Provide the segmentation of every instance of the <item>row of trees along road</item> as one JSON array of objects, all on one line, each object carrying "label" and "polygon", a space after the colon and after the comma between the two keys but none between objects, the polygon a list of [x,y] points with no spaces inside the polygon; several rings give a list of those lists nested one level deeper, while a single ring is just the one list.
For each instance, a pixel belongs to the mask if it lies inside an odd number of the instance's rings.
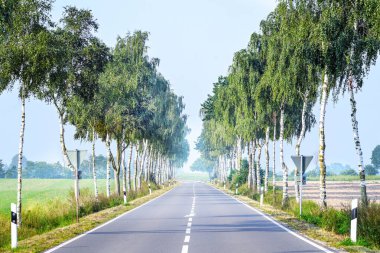
[{"label": "row of trees along road", "polygon": [[[25,108],[27,98],[34,97],[55,106],[59,117],[61,146],[66,165],[76,174],[75,168],[69,158],[65,142],[65,126],[68,122],[76,127],[75,138],[93,142],[92,157],[95,157],[95,139],[100,138],[107,147],[107,195],[110,196],[110,169],[114,169],[115,181],[115,192],[120,195],[121,191],[120,178],[121,173],[123,191],[141,188],[141,180],[152,180],[160,185],[173,177],[175,167],[180,167],[187,159],[189,147],[185,138],[188,132],[186,124],[187,117],[183,114],[184,106],[182,98],[174,94],[168,81],[157,71],[159,59],[147,57],[147,47],[148,33],[137,31],[124,37],[119,37],[114,48],[110,49],[93,34],[99,28],[90,10],[65,7],[62,17],[58,23],[53,23],[50,17],[52,1],[48,0],[0,1],[0,92],[14,88],[15,84],[19,84],[19,97],[21,101],[21,124],[18,166],[17,213],[21,224],[22,165],[25,122]],[[95,193],[97,195],[95,159],[92,164]],[[116,152],[111,151],[111,142],[116,142]],[[125,154],[128,148],[131,155],[128,162]],[[134,162],[135,173],[131,173],[131,163]]]},{"label": "row of trees along road", "polygon": [[[225,182],[229,169],[239,170],[243,146],[247,148],[249,165],[248,185],[256,191],[260,191],[261,180],[260,175],[262,151],[265,155],[265,164],[264,191],[268,191],[269,157],[270,151],[273,159],[273,176],[275,172],[276,142],[280,142],[280,161],[283,178],[283,206],[288,202],[288,166],[284,163],[283,148],[284,141],[296,140],[295,153],[300,156],[302,141],[305,135],[317,121],[311,110],[316,103],[320,102],[319,131],[320,204],[322,208],[326,207],[325,124],[326,106],[329,96],[333,96],[335,102],[345,93],[349,93],[354,144],[357,152],[358,168],[361,184],[361,197],[363,204],[367,202],[365,174],[357,120],[355,93],[363,87],[363,80],[376,60],[380,50],[380,5],[378,0],[330,1],[295,0],[291,1],[280,1],[275,9],[260,23],[261,33],[253,33],[247,47],[235,53],[228,75],[220,78],[214,85],[213,92],[202,105],[203,130],[197,142],[197,148],[205,159],[217,161],[216,172],[219,179]],[[270,140],[274,142],[273,151],[268,150],[268,144]],[[296,189],[296,198],[299,199],[299,189]],[[272,185],[276,185],[275,176]]]}]

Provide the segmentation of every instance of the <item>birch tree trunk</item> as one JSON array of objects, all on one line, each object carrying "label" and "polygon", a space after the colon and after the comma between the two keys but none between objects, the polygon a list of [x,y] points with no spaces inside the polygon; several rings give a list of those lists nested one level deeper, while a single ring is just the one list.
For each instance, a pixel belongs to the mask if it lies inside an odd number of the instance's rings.
[{"label": "birch tree trunk", "polygon": [[70,160],[68,155],[67,150],[65,143],[64,132],[64,114],[60,108],[56,105],[58,111],[60,124],[60,142],[62,151],[65,161],[65,162],[69,168],[70,168],[74,175],[74,186],[76,205],[76,214],[77,222],[79,222],[79,187],[78,170],[77,166],[73,166],[73,165]]},{"label": "birch tree trunk", "polygon": [[[302,141],[305,135],[306,129],[306,114],[308,102],[308,90],[305,95],[303,103],[303,107],[301,117],[301,131],[298,137],[295,150],[297,156],[300,156],[300,149]],[[297,182],[300,177],[300,173],[302,173],[300,168],[295,167],[294,180],[296,202],[299,203],[300,195],[300,186]]]},{"label": "birch tree trunk", "polygon": [[273,167],[272,176],[273,194],[275,194],[276,182],[276,141],[277,123],[277,117],[275,113],[273,119],[274,124],[273,135]]},{"label": "birch tree trunk", "polygon": [[258,153],[257,157],[256,170],[257,186],[257,190],[260,195],[261,191],[261,185],[262,181],[261,174],[261,158],[262,144],[258,141],[257,145],[258,149],[257,151]]},{"label": "birch tree trunk", "polygon": [[326,149],[325,140],[325,123],[326,107],[329,93],[328,88],[328,82],[329,82],[327,73],[326,75],[325,73],[322,88],[320,112],[319,131],[319,155],[320,177],[320,206],[321,208],[325,208],[327,207],[326,196],[326,175],[325,154],[325,147]]},{"label": "birch tree trunk", "polygon": [[94,188],[95,198],[98,198],[98,194],[97,179],[96,171],[95,154],[95,130],[93,127],[92,140],[92,170],[93,178]]},{"label": "birch tree trunk", "polygon": [[22,220],[21,212],[22,210],[22,171],[23,149],[24,142],[25,126],[25,90],[24,85],[25,84],[21,83],[21,90],[22,88],[21,95],[21,126],[20,131],[18,160],[17,177],[17,208],[18,226],[21,226]]},{"label": "birch tree trunk", "polygon": [[269,133],[270,129],[271,128],[267,127],[266,132],[265,146],[266,162],[265,177],[264,188],[264,192],[266,192],[268,191],[269,179],[269,159],[270,161],[269,152]]},{"label": "birch tree trunk", "polygon": [[131,142],[130,146],[130,150],[128,169],[128,191],[132,189],[132,181],[131,174],[132,174],[131,172],[133,151],[133,145]]},{"label": "birch tree trunk", "polygon": [[358,123],[356,115],[357,110],[355,97],[352,85],[352,79],[351,82],[349,89],[350,94],[351,112],[351,117],[353,132],[355,147],[359,160],[358,170],[360,179],[360,180],[361,202],[365,205],[367,205],[368,201],[367,197],[366,186],[365,171],[363,161],[363,156],[359,134]]},{"label": "birch tree trunk", "polygon": [[110,197],[110,182],[111,162],[111,158],[110,141],[109,135],[107,132],[106,137],[106,141],[107,157],[106,174],[106,193],[107,197]]},{"label": "birch tree trunk", "polygon": [[138,152],[139,148],[139,143],[136,143],[136,148],[135,148],[136,150],[135,155],[134,172],[134,190],[136,193],[137,189],[137,184],[138,170],[138,166],[139,150]]},{"label": "birch tree trunk", "polygon": [[236,151],[236,170],[240,171],[241,166],[242,152],[242,145],[241,141],[242,143],[242,138],[239,136],[237,136]]},{"label": "birch tree trunk", "polygon": [[256,145],[256,140],[255,140],[253,141],[252,142],[252,152],[252,165],[251,169],[252,181],[253,189],[254,193],[257,193],[257,175],[256,171],[257,167],[255,164]]},{"label": "birch tree trunk", "polygon": [[127,176],[125,162],[125,158],[126,146],[124,140],[124,136],[123,139],[122,150],[121,167],[122,171],[122,175],[123,181],[122,179],[123,189],[123,196],[124,204],[127,204]]},{"label": "birch tree trunk", "polygon": [[281,109],[280,122],[280,163],[282,167],[283,173],[283,191],[282,206],[286,206],[288,203],[288,169],[284,161],[283,147],[284,137],[284,107],[283,105]]},{"label": "birch tree trunk", "polygon": [[251,149],[251,142],[248,142],[248,151],[247,149],[248,155],[248,173],[247,184],[249,189],[253,188],[251,186],[252,181],[251,178],[252,180],[251,169],[252,164]]}]

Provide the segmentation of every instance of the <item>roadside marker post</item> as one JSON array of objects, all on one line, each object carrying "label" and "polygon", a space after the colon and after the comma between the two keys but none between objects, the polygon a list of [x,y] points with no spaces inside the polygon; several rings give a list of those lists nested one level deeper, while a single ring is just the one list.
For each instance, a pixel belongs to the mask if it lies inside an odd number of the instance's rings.
[{"label": "roadside marker post", "polygon": [[352,200],[351,215],[351,231],[350,233],[351,241],[356,243],[357,241],[357,227],[358,209],[358,199],[354,199]]},{"label": "roadside marker post", "polygon": [[238,195],[238,183],[236,183],[236,185],[235,194]]},{"label": "roadside marker post", "polygon": [[148,184],[149,188],[149,194],[151,195],[152,194],[151,187],[150,183]]},{"label": "roadside marker post", "polygon": [[265,187],[261,186],[260,201],[260,206],[264,205],[263,204],[264,198],[264,188]]},{"label": "roadside marker post", "polygon": [[17,225],[18,221],[17,212],[17,208],[15,203],[11,203],[11,248],[13,249],[17,247]]},{"label": "roadside marker post", "polygon": [[125,190],[123,186],[123,196],[124,204],[127,204],[127,193],[126,188]]},{"label": "roadside marker post", "polygon": [[313,156],[306,156],[300,155],[302,156],[291,156],[292,159],[297,168],[298,168],[300,176],[299,180],[297,180],[299,185],[299,193],[300,195],[299,202],[300,216],[302,216],[302,188],[305,183],[306,185],[306,177],[305,173],[306,169],[312,160],[313,158]]},{"label": "roadside marker post", "polygon": [[224,180],[223,182],[223,186],[224,190],[226,189],[226,185]]}]

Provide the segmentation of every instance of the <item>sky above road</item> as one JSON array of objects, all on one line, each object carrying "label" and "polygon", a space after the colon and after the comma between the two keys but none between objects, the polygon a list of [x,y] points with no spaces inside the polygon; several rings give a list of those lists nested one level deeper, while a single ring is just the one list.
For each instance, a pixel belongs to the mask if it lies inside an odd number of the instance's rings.
[{"label": "sky above road", "polygon": [[[98,36],[110,47],[114,46],[117,35],[123,36],[129,32],[141,30],[150,32],[149,43],[149,56],[161,58],[159,71],[170,81],[175,92],[183,96],[186,104],[186,112],[189,116],[188,122],[191,132],[188,138],[191,148],[188,166],[200,155],[194,149],[194,144],[201,131],[202,122],[199,116],[200,105],[206,98],[218,76],[226,74],[235,52],[245,47],[252,32],[259,32],[259,24],[276,5],[276,0],[159,0],[118,0],[93,0],[89,1],[77,0],[64,1],[56,0],[52,14],[54,20],[59,20],[64,6],[71,5],[92,10],[100,26]],[[53,106],[32,99],[26,103],[26,132],[24,153],[28,160],[54,162],[63,160],[60,149],[58,117]],[[327,163],[338,162],[354,166],[358,163],[354,147],[350,117],[350,106],[348,96],[344,96],[335,104],[330,100],[327,110],[326,137],[326,153]],[[370,162],[370,154],[373,148],[380,143],[380,116],[378,112],[380,105],[380,63],[372,68],[362,91],[357,95],[359,128],[363,147],[365,164]],[[11,92],[5,92],[0,97],[1,130],[0,135],[0,158],[7,164],[18,151],[20,122],[20,102],[17,96],[17,88]],[[302,149],[304,155],[316,155],[319,148],[317,124],[306,137]],[[69,126],[66,132],[67,145],[69,149],[90,149],[90,145],[73,139],[74,128]],[[291,164],[290,155],[294,154],[294,148],[289,144],[285,146],[286,163]],[[104,143],[97,142],[97,152],[105,154]],[[317,120],[319,119],[319,105],[314,108]]]}]

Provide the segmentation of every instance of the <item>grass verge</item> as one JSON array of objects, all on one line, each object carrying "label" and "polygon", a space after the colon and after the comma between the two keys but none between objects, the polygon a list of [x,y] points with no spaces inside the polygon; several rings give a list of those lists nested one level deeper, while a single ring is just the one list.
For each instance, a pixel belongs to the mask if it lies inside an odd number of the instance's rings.
[{"label": "grass verge", "polygon": [[116,217],[141,205],[161,195],[177,186],[177,184],[165,187],[152,192],[152,194],[143,196],[131,201],[126,205],[119,205],[82,217],[79,222],[63,227],[57,228],[45,233],[33,236],[23,240],[19,241],[17,249],[13,250],[8,246],[0,248],[0,252],[6,253],[11,252],[29,253],[34,252],[41,252],[56,246],[70,239],[86,232]]}]

